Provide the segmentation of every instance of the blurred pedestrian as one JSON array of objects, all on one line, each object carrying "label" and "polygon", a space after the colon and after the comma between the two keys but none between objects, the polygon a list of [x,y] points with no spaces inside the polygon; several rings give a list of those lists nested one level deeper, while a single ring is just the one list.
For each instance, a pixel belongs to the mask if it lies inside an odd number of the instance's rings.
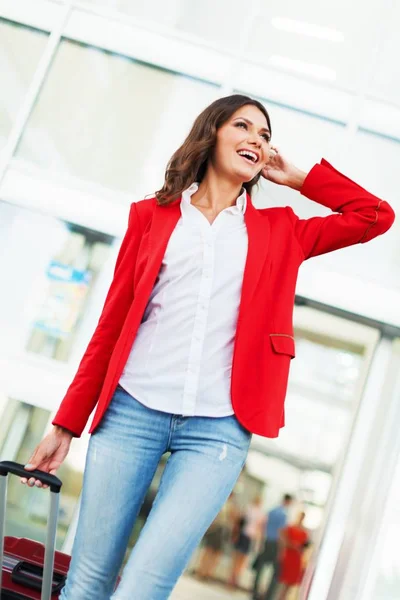
[{"label": "blurred pedestrian", "polygon": [[198,565],[195,569],[195,575],[201,579],[205,580],[214,578],[216,570],[224,553],[225,548],[232,542],[233,533],[233,529],[239,517],[239,510],[236,504],[233,492],[227,502],[223,507],[203,537]]},{"label": "blurred pedestrian", "polygon": [[300,585],[304,572],[304,567],[303,556],[305,549],[309,546],[310,542],[309,534],[303,525],[306,514],[302,511],[293,525],[290,525],[281,531],[280,537],[282,544],[282,548],[280,556],[279,589],[276,600],[285,600],[293,587]]},{"label": "blurred pedestrian", "polygon": [[231,571],[229,582],[230,586],[237,586],[241,574],[245,566],[249,553],[255,549],[257,543],[260,543],[263,537],[263,526],[265,519],[265,514],[262,508],[262,500],[261,496],[257,496],[244,512],[239,522],[234,542],[234,547]]},{"label": "blurred pedestrian", "polygon": [[262,573],[265,566],[272,565],[272,575],[266,593],[264,600],[273,600],[278,585],[279,565],[278,557],[279,551],[279,541],[280,531],[286,527],[288,519],[288,510],[293,501],[293,496],[289,494],[285,494],[280,505],[269,511],[267,515],[265,531],[265,543],[263,549],[256,558],[253,564],[253,568],[256,572],[255,576],[253,592],[253,600],[260,600],[259,585]]}]

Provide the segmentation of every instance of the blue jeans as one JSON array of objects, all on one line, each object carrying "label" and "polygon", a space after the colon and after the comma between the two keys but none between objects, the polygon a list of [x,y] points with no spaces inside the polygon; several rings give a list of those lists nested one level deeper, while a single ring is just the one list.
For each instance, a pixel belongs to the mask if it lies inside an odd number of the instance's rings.
[{"label": "blue jeans", "polygon": [[[252,435],[240,425],[235,416],[218,418],[202,417],[183,417],[146,408],[119,386],[102,421],[91,438],[87,456],[79,521],[66,585],[60,596],[60,600],[161,600],[167,599],[205,532],[227,499],[244,465]],[[153,507],[126,566],[119,586],[113,595],[115,584],[135,521],[162,455],[167,451],[172,452],[167,462]]]}]

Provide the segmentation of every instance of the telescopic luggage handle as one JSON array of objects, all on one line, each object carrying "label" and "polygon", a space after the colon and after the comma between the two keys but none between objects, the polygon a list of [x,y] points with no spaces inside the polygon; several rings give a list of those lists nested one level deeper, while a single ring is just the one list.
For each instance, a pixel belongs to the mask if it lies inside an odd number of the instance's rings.
[{"label": "telescopic luggage handle", "polygon": [[18,463],[10,461],[0,461],[0,475],[6,476],[10,473],[18,476],[28,478],[26,479],[34,478],[49,486],[52,492],[59,493],[62,486],[61,480],[55,476],[40,470],[27,471],[24,466]]},{"label": "telescopic luggage handle", "polygon": [[50,511],[47,528],[45,550],[42,585],[41,588],[41,600],[50,600],[53,592],[53,574],[59,503],[59,492],[63,483],[55,476],[39,470],[32,471],[28,471],[21,464],[10,461],[2,461],[0,464],[0,595],[1,593],[1,580],[4,550],[5,518],[7,491],[7,474],[13,474],[22,477],[37,479],[50,487],[51,494]]}]

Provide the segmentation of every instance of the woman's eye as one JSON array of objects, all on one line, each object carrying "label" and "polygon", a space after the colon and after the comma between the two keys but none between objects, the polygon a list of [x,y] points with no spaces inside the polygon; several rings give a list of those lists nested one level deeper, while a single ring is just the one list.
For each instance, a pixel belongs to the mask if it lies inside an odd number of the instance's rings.
[{"label": "woman's eye", "polygon": [[242,127],[246,129],[247,129],[247,124],[244,122],[237,122],[236,125],[238,127]]},{"label": "woman's eye", "polygon": [[263,134],[262,136],[267,143],[269,143],[271,139],[269,135],[267,134]]}]

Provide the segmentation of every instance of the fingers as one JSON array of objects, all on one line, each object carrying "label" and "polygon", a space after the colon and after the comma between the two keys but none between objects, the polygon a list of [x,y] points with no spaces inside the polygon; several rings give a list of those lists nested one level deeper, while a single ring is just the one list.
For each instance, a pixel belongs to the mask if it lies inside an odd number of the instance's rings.
[{"label": "fingers", "polygon": [[[23,467],[28,471],[32,471],[40,467],[45,470],[43,464],[47,457],[46,451],[40,452],[39,448],[37,448],[27,464]],[[44,487],[42,483],[38,480],[33,477],[31,478],[27,478],[25,477],[20,480],[22,484],[27,484],[30,488],[35,486],[39,488]]]},{"label": "fingers", "polygon": [[278,148],[274,146],[270,146],[269,152],[269,156],[270,160],[275,158],[279,153],[279,152]]},{"label": "fingers", "polygon": [[46,489],[48,488],[48,485],[44,484],[40,481],[32,477],[33,478],[21,478],[20,480],[21,484],[26,484],[30,487],[36,487]]},{"label": "fingers", "polygon": [[[20,481],[22,484],[26,484],[30,487],[36,487],[46,489],[49,487],[47,484],[43,484],[40,480],[33,478],[21,478]],[[47,466],[48,465],[44,466],[40,465],[42,466],[42,470],[47,471],[52,475],[56,475],[57,470],[53,468],[54,469],[48,469]],[[32,464],[29,464],[24,467],[28,470],[32,470]],[[26,468],[29,466],[29,469]]]},{"label": "fingers", "polygon": [[22,484],[26,484],[31,487],[35,486],[33,485],[41,484],[34,478],[21,478],[20,481]]},{"label": "fingers", "polygon": [[[35,470],[37,467],[34,460],[35,453],[31,458],[27,464],[24,466],[25,470],[30,471]],[[21,478],[21,480],[20,480],[22,484],[27,484],[31,487],[33,487],[34,486],[36,481],[35,478]]]},{"label": "fingers", "polygon": [[[33,464],[31,463],[32,459],[33,458],[31,458],[29,463],[25,465],[24,469],[29,471],[34,469],[35,468]],[[30,483],[31,479],[30,478],[28,482],[28,478],[24,477],[25,478],[21,478],[20,481],[22,484],[26,484],[31,485]]]},{"label": "fingers", "polygon": [[263,176],[267,176],[267,171],[265,171],[265,169],[269,167],[270,168],[274,166],[274,160],[278,157],[280,157],[278,148],[275,146],[270,146],[268,152],[268,156],[266,161],[264,167],[264,172],[262,172]]}]

